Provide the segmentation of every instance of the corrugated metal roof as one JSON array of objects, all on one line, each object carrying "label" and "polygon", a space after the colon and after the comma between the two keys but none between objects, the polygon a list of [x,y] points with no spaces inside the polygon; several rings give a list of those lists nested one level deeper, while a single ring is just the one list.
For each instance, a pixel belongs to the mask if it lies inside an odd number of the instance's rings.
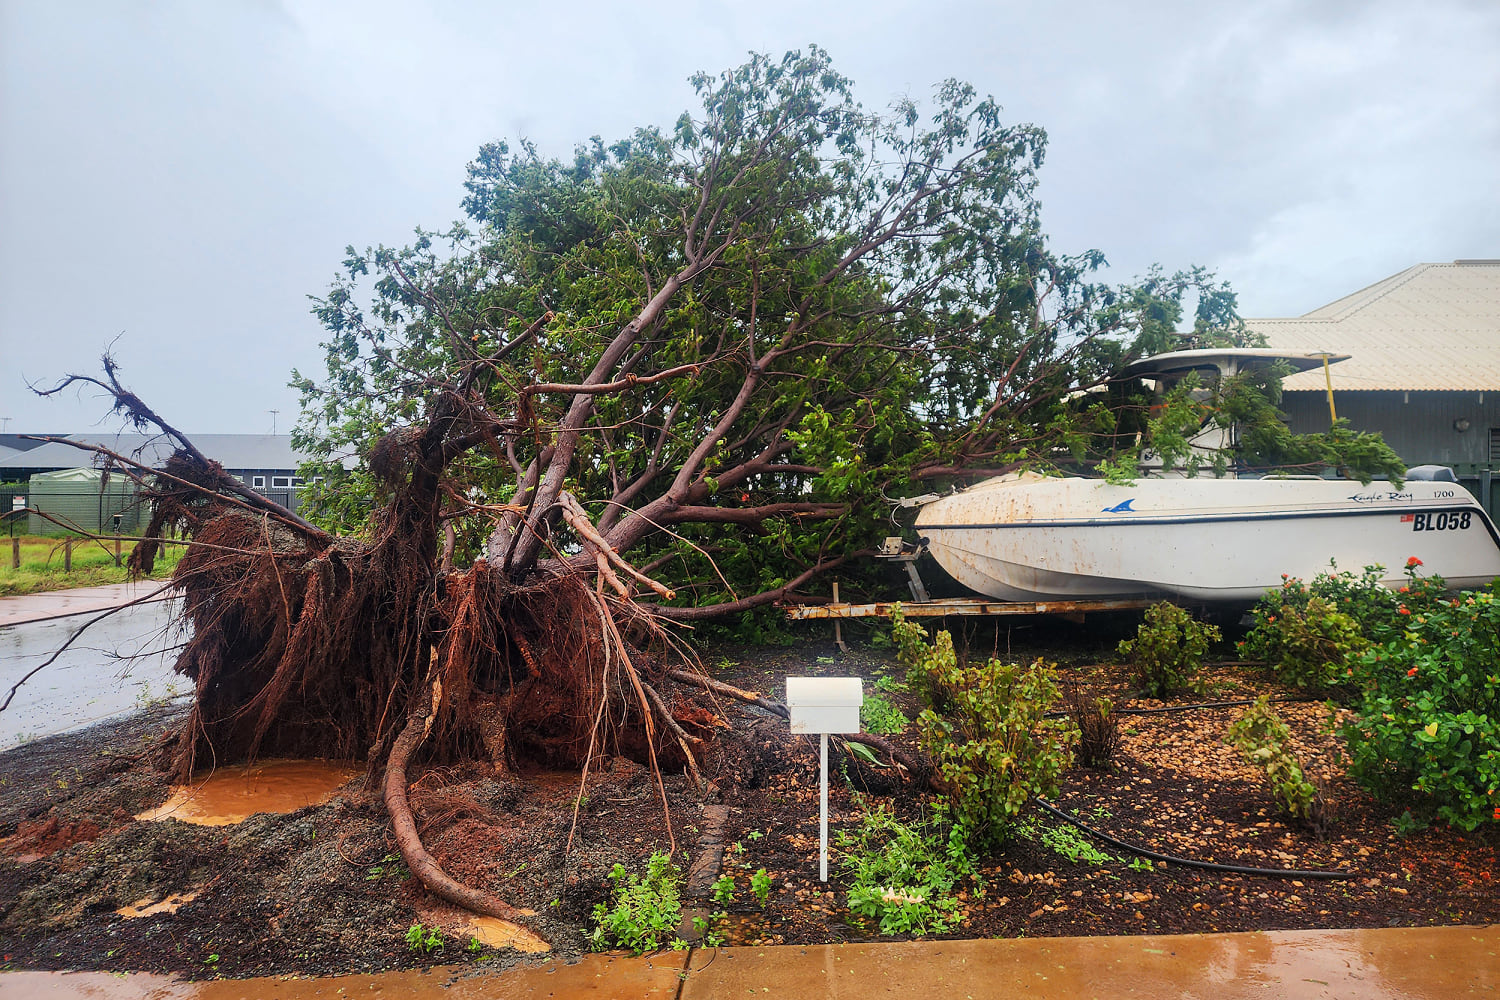
[{"label": "corrugated metal roof", "polygon": [[[1246,319],[1248,328],[1265,336],[1271,347],[1286,351],[1347,353],[1352,358],[1329,370],[1334,390],[1413,390],[1500,391],[1500,259],[1420,264],[1295,319]],[[1286,390],[1321,390],[1325,385],[1322,370],[1293,375],[1284,381]]]},{"label": "corrugated metal roof", "polygon": [[[241,469],[295,470],[305,457],[292,449],[290,435],[203,434],[190,436],[194,445],[207,456],[230,470]],[[169,456],[172,450],[170,442],[163,437],[140,434],[102,435],[76,434],[67,436],[72,440],[103,446],[148,465],[157,466]],[[49,442],[31,450],[0,458],[0,468],[66,469],[93,466],[96,455],[56,442]]]}]

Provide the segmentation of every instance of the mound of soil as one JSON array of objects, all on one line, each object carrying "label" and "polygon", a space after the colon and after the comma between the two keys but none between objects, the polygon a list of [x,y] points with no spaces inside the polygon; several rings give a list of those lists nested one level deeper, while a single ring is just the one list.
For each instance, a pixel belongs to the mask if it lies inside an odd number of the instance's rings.
[{"label": "mound of soil", "polygon": [[[0,758],[0,968],[169,971],[192,977],[338,973],[469,962],[509,964],[527,956],[482,945],[467,935],[467,916],[431,898],[402,866],[379,798],[356,779],[325,805],[218,828],[131,819],[168,797],[168,776],[149,765],[152,745],[175,719],[168,709],[20,747]],[[1271,879],[1149,864],[1108,845],[1090,862],[1075,831],[1038,811],[1027,832],[982,864],[988,892],[966,900],[967,918],[952,937],[1127,934],[1493,922],[1500,913],[1494,831],[1468,835],[1440,828],[1398,838],[1389,813],[1343,775],[1327,707],[1314,702],[1278,705],[1306,770],[1321,782],[1331,819],[1321,832],[1290,824],[1278,813],[1263,777],[1221,739],[1239,707],[1121,716],[1122,742],[1107,771],[1076,767],[1065,774],[1058,806],[1120,839],[1174,855],[1244,866],[1348,872],[1343,880]],[[584,951],[593,907],[609,898],[609,872],[617,862],[636,870],[670,843],[657,784],[641,765],[616,756],[592,771],[581,793],[576,771],[506,776],[480,766],[415,769],[412,800],[426,844],[450,874],[535,913],[532,926],[565,958]],[[873,937],[847,910],[836,856],[828,885],[817,882],[817,743],[789,735],[785,721],[752,706],[725,704],[732,725],[702,767],[714,787],[706,801],[684,774],[666,774],[664,783],[687,896],[704,895],[721,871],[735,876],[739,894],[722,931],[734,943],[820,943]],[[1131,699],[1126,668],[1104,664],[1121,627],[1107,620],[1086,630],[1058,623],[973,631],[967,638],[979,653],[1064,659],[1064,675],[1110,693],[1122,711],[1165,707]],[[863,676],[900,675],[890,651],[864,645],[840,654],[819,629],[793,648],[716,647],[703,657],[718,679],[779,698],[787,674]],[[834,753],[830,811],[834,828],[858,822],[861,794],[890,795],[899,814],[918,815],[927,796],[883,771]],[[1278,691],[1250,667],[1213,667],[1214,694],[1188,701],[1227,700]],[[760,907],[748,891],[749,875],[763,867],[772,879],[769,901]],[[444,933],[410,945],[407,931],[417,923]],[[115,911],[133,905],[151,912],[128,918]],[[911,729],[891,741],[914,750]],[[889,697],[914,716],[908,695]]]}]

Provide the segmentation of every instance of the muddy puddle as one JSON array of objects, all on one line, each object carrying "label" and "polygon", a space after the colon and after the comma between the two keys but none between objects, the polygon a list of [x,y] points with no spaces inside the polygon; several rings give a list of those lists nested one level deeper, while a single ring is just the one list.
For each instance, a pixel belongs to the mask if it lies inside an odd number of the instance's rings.
[{"label": "muddy puddle", "polygon": [[237,766],[221,768],[197,778],[190,785],[174,787],[168,799],[159,807],[137,815],[136,819],[146,821],[173,819],[198,825],[221,826],[237,824],[257,813],[288,813],[328,801],[341,786],[364,774],[364,768],[353,762],[309,760],[261,760],[247,768]]},{"label": "muddy puddle", "polygon": [[148,897],[139,900],[132,904],[116,909],[116,913],[128,919],[150,916],[160,913],[175,913],[182,906],[198,897],[198,893],[172,894],[159,901]]},{"label": "muddy puddle", "polygon": [[529,954],[539,954],[552,950],[547,942],[525,928],[513,923],[493,917],[477,917],[464,926],[464,931],[485,945],[496,948],[510,948]]},{"label": "muddy puddle", "polygon": [[562,1000],[585,997],[696,998],[743,996],[794,998],[894,996],[1075,998],[1128,996],[1150,1000],[1239,1000],[1250,997],[1435,1000],[1464,995],[1492,996],[1500,989],[1500,927],[1448,927],[1091,938],[1055,938],[701,949],[636,959],[594,954],[571,966],[555,962],[491,974],[451,968],[320,979],[270,979],[184,983],[149,975],[0,973],[0,997],[34,1000],[237,1000],[248,997],[281,1000],[362,996],[416,1000],[546,997]]}]

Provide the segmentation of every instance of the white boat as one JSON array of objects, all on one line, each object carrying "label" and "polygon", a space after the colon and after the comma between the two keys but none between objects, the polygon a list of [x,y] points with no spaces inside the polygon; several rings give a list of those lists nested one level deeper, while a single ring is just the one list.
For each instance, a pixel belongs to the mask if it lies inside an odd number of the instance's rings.
[{"label": "white boat", "polygon": [[[914,527],[940,566],[967,588],[990,597],[1018,601],[1166,596],[1206,602],[1250,602],[1281,583],[1283,574],[1308,580],[1332,566],[1358,573],[1366,566],[1382,565],[1386,586],[1400,586],[1408,558],[1420,558],[1424,574],[1442,575],[1453,588],[1481,587],[1500,576],[1500,535],[1480,504],[1456,482],[1432,481],[1417,470],[1399,491],[1380,481],[1364,487],[1350,481],[1303,476],[1284,478],[1183,478],[1145,456],[1141,467],[1159,478],[1142,478],[1128,487],[1085,478],[1053,478],[1029,474],[993,479],[946,497],[923,499]],[[1299,371],[1344,360],[1346,356],[1217,349],[1176,352],[1139,361],[1120,374],[1157,379],[1159,394],[1190,372],[1197,372],[1207,392],[1215,379],[1280,361]],[[1192,443],[1205,454],[1233,443],[1235,433],[1208,425]]]},{"label": "white boat", "polygon": [[1385,585],[1400,586],[1408,558],[1420,558],[1423,573],[1442,575],[1453,588],[1480,588],[1500,575],[1500,534],[1474,498],[1456,482],[1410,481],[1397,491],[1387,483],[1360,484],[1315,478],[1265,479],[1142,479],[1128,486],[1081,478],[1052,478],[1028,475],[997,478],[922,506],[914,527],[940,566],[968,589],[997,599],[1021,601],[1164,596],[1209,602],[1250,602],[1282,583],[1282,574],[1309,579],[1331,566],[1358,572],[1367,565],[1383,565]]}]

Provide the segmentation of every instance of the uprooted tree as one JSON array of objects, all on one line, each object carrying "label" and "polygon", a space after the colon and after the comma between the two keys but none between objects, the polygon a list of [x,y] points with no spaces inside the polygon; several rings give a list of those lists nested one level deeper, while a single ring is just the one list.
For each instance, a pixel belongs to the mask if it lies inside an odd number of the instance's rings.
[{"label": "uprooted tree", "polygon": [[[567,164],[488,145],[470,168],[465,205],[474,225],[420,236],[410,248],[356,252],[316,311],[329,333],[326,380],[295,377],[305,396],[298,443],[322,458],[309,470],[307,519],[284,511],[232,479],[121,384],[111,361],[100,379],[130,422],[166,434],[177,453],[149,476],[152,540],[179,529],[193,542],[175,573],[194,629],[177,666],[196,682],[196,699],[175,748],[175,771],[272,752],[365,757],[380,783],[411,871],[441,895],[485,913],[516,917],[498,898],[451,882],[422,848],[406,799],[406,767],[413,757],[586,767],[603,749],[695,774],[712,741],[716,713],[694,693],[745,696],[692,671],[676,624],[764,609],[850,559],[885,531],[883,497],[936,479],[995,474],[1024,464],[1093,459],[1137,445],[1126,407],[1079,401],[1078,389],[1101,385],[1129,352],[1169,347],[1187,293],[1196,294],[1200,337],[1238,338],[1232,295],[1201,272],[1156,274],[1123,291],[1089,281],[1102,257],[1053,255],[1040,230],[1034,191],[1046,137],[1037,127],[1004,125],[997,105],[950,81],[926,121],[911,102],[880,116],[862,110],[819,49],[694,79],[704,107],[667,133],[647,128],[608,148],[596,139]],[[134,569],[149,570],[159,545],[149,538],[131,556]]]}]

